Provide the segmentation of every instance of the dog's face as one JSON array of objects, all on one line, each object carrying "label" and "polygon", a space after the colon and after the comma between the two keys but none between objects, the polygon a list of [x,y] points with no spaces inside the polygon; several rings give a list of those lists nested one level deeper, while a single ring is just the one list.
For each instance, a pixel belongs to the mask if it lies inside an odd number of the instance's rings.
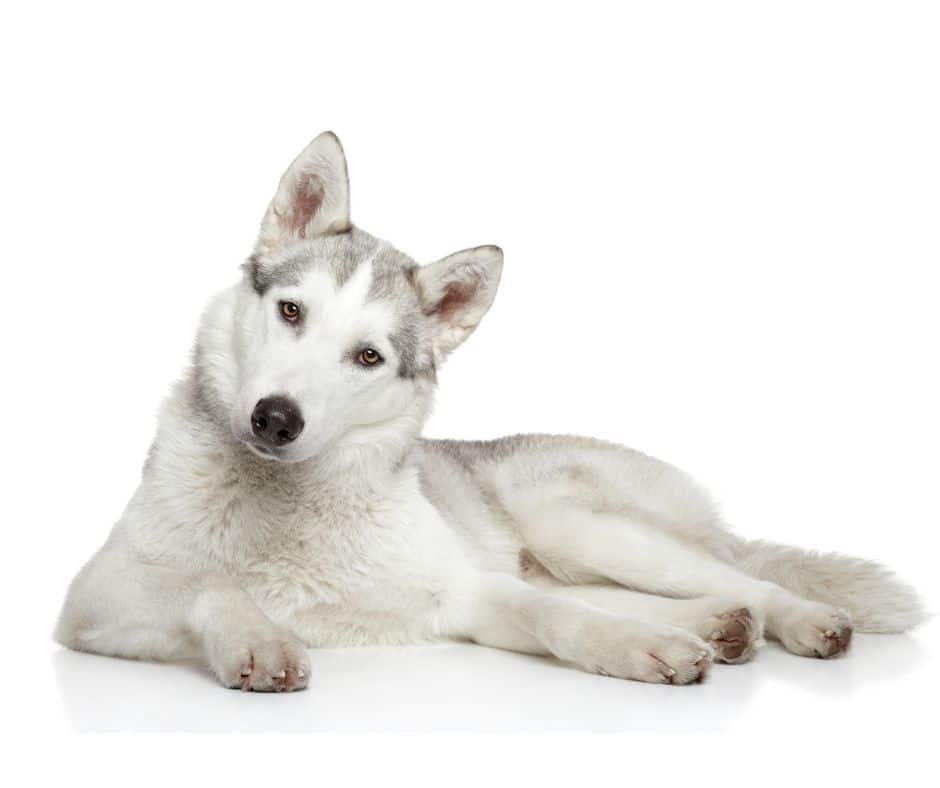
[{"label": "dog's face", "polygon": [[336,137],[326,132],[314,140],[285,173],[264,218],[256,250],[245,267],[245,279],[236,317],[239,337],[230,401],[232,433],[263,457],[290,462],[311,458],[331,449],[372,446],[417,434],[429,408],[437,364],[472,332],[493,301],[501,270],[502,252],[491,246],[463,251],[423,267],[392,247],[350,225],[349,194],[344,154]]}]

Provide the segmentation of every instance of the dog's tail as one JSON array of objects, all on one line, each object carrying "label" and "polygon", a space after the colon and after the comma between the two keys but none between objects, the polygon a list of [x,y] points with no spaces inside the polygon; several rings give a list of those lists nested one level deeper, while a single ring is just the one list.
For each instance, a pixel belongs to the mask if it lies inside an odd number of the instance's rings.
[{"label": "dog's tail", "polygon": [[837,553],[818,552],[759,540],[745,540],[735,538],[732,547],[735,563],[748,574],[777,584],[803,597],[842,608],[852,616],[856,630],[863,632],[898,633],[913,629],[928,617],[921,599],[913,589],[895,576],[893,572],[874,562]]}]

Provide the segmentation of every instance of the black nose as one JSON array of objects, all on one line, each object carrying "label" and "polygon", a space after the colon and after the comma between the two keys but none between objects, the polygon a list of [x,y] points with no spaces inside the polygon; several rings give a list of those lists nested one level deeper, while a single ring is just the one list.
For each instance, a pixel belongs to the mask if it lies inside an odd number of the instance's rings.
[{"label": "black nose", "polygon": [[268,446],[276,447],[282,446],[295,440],[304,428],[304,423],[297,405],[285,396],[273,396],[261,399],[256,405],[252,413],[251,421],[253,434]]}]

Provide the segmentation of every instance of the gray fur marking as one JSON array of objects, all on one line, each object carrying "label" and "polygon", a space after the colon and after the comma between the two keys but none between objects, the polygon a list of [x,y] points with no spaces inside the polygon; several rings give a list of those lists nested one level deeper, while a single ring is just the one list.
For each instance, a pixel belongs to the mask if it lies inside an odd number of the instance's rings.
[{"label": "gray fur marking", "polygon": [[297,286],[306,272],[319,268],[328,271],[338,287],[342,287],[363,263],[369,261],[372,267],[372,278],[368,295],[369,301],[384,301],[392,307],[396,315],[396,325],[388,339],[400,360],[398,374],[403,378],[412,379],[420,375],[435,377],[435,369],[429,343],[424,336],[423,327],[424,315],[410,274],[417,266],[411,258],[382,241],[354,226],[349,232],[324,236],[297,244],[280,256],[268,261],[252,255],[244,266],[254,290],[261,296],[274,286]]},{"label": "gray fur marking", "polygon": [[188,381],[189,395],[190,401],[195,409],[205,414],[211,424],[221,429],[223,433],[228,433],[229,427],[225,414],[226,410],[210,381],[209,376],[205,369],[204,352],[201,343],[198,338],[192,354],[192,374]]}]

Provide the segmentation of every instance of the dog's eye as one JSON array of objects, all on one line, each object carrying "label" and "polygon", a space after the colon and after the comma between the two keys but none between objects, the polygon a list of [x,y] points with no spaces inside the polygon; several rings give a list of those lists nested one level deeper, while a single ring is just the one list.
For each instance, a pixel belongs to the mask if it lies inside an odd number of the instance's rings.
[{"label": "dog's eye", "polygon": [[300,311],[299,305],[293,302],[287,301],[281,301],[279,304],[279,311],[283,318],[289,322],[295,323],[299,319]]},{"label": "dog's eye", "polygon": [[356,361],[363,366],[375,366],[383,362],[383,358],[377,351],[372,348],[364,348],[358,355]]}]

